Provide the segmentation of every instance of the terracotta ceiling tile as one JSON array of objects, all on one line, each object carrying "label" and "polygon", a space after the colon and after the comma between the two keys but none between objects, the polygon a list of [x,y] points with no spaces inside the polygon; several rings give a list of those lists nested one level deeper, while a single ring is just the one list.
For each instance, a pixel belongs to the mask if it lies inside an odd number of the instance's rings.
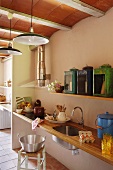
[{"label": "terracotta ceiling tile", "polygon": [[[67,26],[71,27],[83,19],[90,16],[90,15],[65,5],[56,0],[33,0],[33,14],[34,16],[42,18],[48,20]],[[24,13],[31,15],[31,0],[0,0],[0,6]],[[113,7],[113,0],[81,0],[81,1],[86,3],[101,10],[106,12],[108,10],[112,7]],[[13,18],[11,21],[11,28],[17,30],[23,31],[25,32],[29,32],[30,28],[30,23],[26,21],[22,21],[21,19],[17,19],[13,17]],[[38,24],[34,24],[33,22],[34,33],[35,31],[37,34],[41,34],[45,36],[49,37],[55,32],[59,30],[54,28],[53,28]],[[7,17],[7,16],[0,14],[0,27],[3,28],[10,28],[10,23]],[[9,38],[9,34],[7,33],[0,32],[0,38],[4,37],[5,38]],[[13,35],[12,33],[12,37],[17,35]]]},{"label": "terracotta ceiling tile", "polygon": [[[11,0],[2,0],[2,4],[1,2],[2,5],[0,5],[6,8],[10,8],[10,9],[25,13],[30,14],[31,14],[31,2],[33,1],[29,0],[13,0],[15,1]],[[33,6],[34,5],[40,0],[34,0],[33,2]]]},{"label": "terracotta ceiling tile", "polygon": [[77,10],[75,10],[75,12],[63,20],[62,24],[67,25],[71,27],[73,26],[78,22],[83,19],[87,18],[87,17],[91,15],[84,13]]},{"label": "terracotta ceiling tile", "polygon": [[95,7],[105,12],[112,7],[113,7],[113,0],[99,0],[94,4],[94,8]]},{"label": "terracotta ceiling tile", "polygon": [[[55,9],[48,15],[47,19],[53,21],[53,22],[62,23],[63,20],[75,11],[74,9],[62,4],[63,5],[61,5]],[[68,27],[68,24],[67,25]]]},{"label": "terracotta ceiling tile", "polygon": [[6,42],[0,41],[0,46],[7,46],[9,44]]},{"label": "terracotta ceiling tile", "polygon": [[44,36],[50,37],[54,32],[58,31],[58,29],[53,28],[41,25],[34,24],[33,26],[34,30],[35,33],[40,34]]},{"label": "terracotta ceiling tile", "polygon": [[7,17],[6,15],[1,15],[0,20],[0,27],[6,27],[7,29],[7,25],[9,28],[10,22]]},{"label": "terracotta ceiling tile", "polygon": [[[8,28],[9,30],[10,26],[10,21],[6,15],[1,15],[0,20],[0,26],[3,28]],[[16,23],[18,20],[19,19],[13,18],[11,20],[11,28],[13,28]]]},{"label": "terracotta ceiling tile", "polygon": [[38,3],[35,4],[33,8],[33,15],[41,18],[46,19],[49,14],[62,3],[57,2],[59,1],[51,0],[53,1],[49,0],[39,0]]},{"label": "terracotta ceiling tile", "polygon": [[0,31],[0,37],[3,37],[4,33],[5,32]]},{"label": "terracotta ceiling tile", "polygon": [[3,6],[7,8],[9,8],[13,0],[1,0],[1,6]]},{"label": "terracotta ceiling tile", "polygon": [[92,4],[94,4],[99,0],[80,0],[83,2],[92,6],[94,5]]},{"label": "terracotta ceiling tile", "polygon": [[82,2],[84,2],[92,6],[105,12],[112,7],[113,7],[113,0],[82,0]]},{"label": "terracotta ceiling tile", "polygon": [[30,23],[26,21],[23,21],[18,19],[18,20],[14,26],[13,29],[22,31],[29,32],[30,30]]},{"label": "terracotta ceiling tile", "polygon": [[5,32],[4,31],[4,35],[3,33],[1,37],[5,39],[8,39],[6,38],[10,39],[10,34]]}]

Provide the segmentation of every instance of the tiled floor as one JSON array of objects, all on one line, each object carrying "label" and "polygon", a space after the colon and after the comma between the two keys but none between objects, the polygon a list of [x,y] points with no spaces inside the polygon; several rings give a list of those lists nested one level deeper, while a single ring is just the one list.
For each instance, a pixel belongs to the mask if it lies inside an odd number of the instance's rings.
[{"label": "tiled floor", "polygon": [[[0,170],[17,170],[17,159],[18,155],[16,150],[12,150],[11,147],[11,140],[10,129],[6,129],[4,130],[0,130]],[[68,170],[67,168],[55,159],[48,154],[46,152],[46,156],[47,170]],[[32,167],[36,165],[36,162],[32,161],[29,161],[30,168],[34,168]]]}]

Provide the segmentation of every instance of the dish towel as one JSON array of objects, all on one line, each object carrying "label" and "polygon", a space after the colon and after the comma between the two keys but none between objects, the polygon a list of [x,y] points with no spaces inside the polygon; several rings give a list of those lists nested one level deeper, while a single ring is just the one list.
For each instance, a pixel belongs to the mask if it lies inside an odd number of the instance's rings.
[{"label": "dish towel", "polygon": [[37,118],[33,121],[32,122],[32,130],[36,130],[36,126],[37,127],[39,123],[43,122],[44,121],[39,118]]}]

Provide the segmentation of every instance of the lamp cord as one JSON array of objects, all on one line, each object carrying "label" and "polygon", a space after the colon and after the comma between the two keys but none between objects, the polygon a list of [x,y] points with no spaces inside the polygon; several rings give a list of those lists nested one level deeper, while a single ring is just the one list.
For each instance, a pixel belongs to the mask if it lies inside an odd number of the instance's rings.
[{"label": "lamp cord", "polygon": [[32,26],[32,19],[33,7],[33,0],[32,0],[31,7],[31,28]]},{"label": "lamp cord", "polygon": [[10,20],[10,41],[11,39],[11,18]]},{"label": "lamp cord", "polygon": [[10,40],[8,44],[8,48],[12,48],[11,37],[11,18],[10,21]]}]

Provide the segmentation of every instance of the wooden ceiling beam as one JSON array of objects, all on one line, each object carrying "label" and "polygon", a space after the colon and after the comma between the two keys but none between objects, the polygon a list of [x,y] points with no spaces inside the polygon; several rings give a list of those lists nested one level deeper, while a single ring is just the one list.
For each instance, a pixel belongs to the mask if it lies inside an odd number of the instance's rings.
[{"label": "wooden ceiling beam", "polygon": [[[54,28],[61,30],[65,30],[66,31],[71,30],[71,27],[70,27],[56,23],[51,21],[40,18],[33,16],[32,18],[32,22],[35,23],[43,25]],[[31,15],[30,15],[20,12],[6,8],[2,7],[0,7],[0,13],[6,15],[8,15],[9,11],[11,13],[13,13],[13,17],[23,20],[30,22],[31,22]]]},{"label": "wooden ceiling beam", "polygon": [[91,15],[95,17],[100,17],[104,15],[105,13],[102,11],[94,7],[83,2],[79,0],[56,0],[66,5],[76,9],[80,11],[84,12]]}]

